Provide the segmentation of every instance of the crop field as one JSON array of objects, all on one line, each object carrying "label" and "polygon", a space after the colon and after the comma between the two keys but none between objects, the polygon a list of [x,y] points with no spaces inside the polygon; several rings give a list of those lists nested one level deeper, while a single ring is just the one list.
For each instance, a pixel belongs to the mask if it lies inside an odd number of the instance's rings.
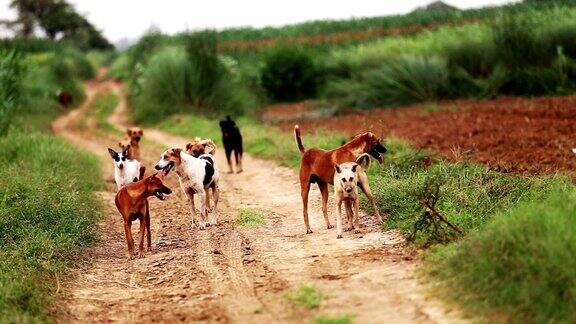
[{"label": "crop field", "polygon": [[[120,51],[105,38],[106,26],[96,26],[67,1],[12,2],[17,20],[0,23],[15,34],[0,41],[0,211],[0,322],[15,323],[41,322],[404,323],[453,322],[540,323],[573,322],[576,318],[576,274],[573,253],[576,242],[576,192],[574,181],[576,166],[576,2],[569,0],[547,1],[528,0],[497,6],[461,10],[438,1],[403,15],[313,21],[277,27],[246,27],[184,31],[167,35],[154,26]],[[359,211],[344,209],[344,232],[337,231],[338,197],[359,201]],[[353,178],[338,176],[346,162],[361,164],[361,153],[366,153],[371,164],[352,167]]]}]

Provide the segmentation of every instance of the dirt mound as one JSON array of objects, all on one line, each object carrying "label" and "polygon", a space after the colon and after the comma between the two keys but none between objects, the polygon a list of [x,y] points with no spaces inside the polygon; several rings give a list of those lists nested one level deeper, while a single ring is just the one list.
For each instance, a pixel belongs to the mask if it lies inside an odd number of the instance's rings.
[{"label": "dirt mound", "polygon": [[[369,130],[385,136],[393,136],[408,139],[420,148],[433,149],[450,158],[461,158],[467,156],[497,171],[536,174],[550,173],[558,171],[571,171],[576,169],[576,158],[571,150],[576,144],[576,96],[531,99],[525,98],[501,98],[494,100],[464,100],[446,101],[436,104],[425,104],[399,109],[377,109],[364,112],[354,112],[335,117],[312,120],[285,121],[278,124],[281,128],[291,131],[295,122],[299,122],[303,130],[325,129],[351,135]],[[283,108],[283,115],[287,114],[287,107]]]}]

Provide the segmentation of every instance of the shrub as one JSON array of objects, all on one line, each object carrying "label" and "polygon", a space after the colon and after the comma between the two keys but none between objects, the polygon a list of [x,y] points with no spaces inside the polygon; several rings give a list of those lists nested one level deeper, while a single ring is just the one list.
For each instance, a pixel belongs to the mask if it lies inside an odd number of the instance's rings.
[{"label": "shrub", "polygon": [[427,257],[426,271],[431,275],[439,278],[447,286],[444,292],[471,310],[497,310],[498,314],[492,314],[496,318],[502,318],[502,311],[516,322],[533,322],[537,323],[552,322],[572,322],[576,316],[576,261],[572,255],[576,241],[575,227],[576,195],[572,189],[561,188],[553,191],[543,200],[535,200],[529,203],[520,205],[509,211],[503,211],[482,231],[473,233],[464,240]]},{"label": "shrub", "polygon": [[298,291],[294,292],[290,292],[285,294],[285,298],[289,301],[295,304],[301,305],[309,309],[315,309],[319,307],[324,297],[317,289],[314,285],[301,285]]},{"label": "shrub", "polygon": [[172,114],[191,110],[213,115],[229,114],[234,115],[242,115],[248,107],[254,104],[254,98],[238,81],[231,77],[231,72],[226,69],[217,55],[212,34],[205,33],[189,37],[185,50],[180,47],[169,47],[151,56],[146,66],[142,68],[141,76],[136,79],[134,85],[130,90],[136,118],[141,121],[149,121],[162,119]]},{"label": "shrub", "polygon": [[16,52],[0,52],[0,136],[5,136],[7,133],[10,126],[15,109],[19,102],[21,91],[21,86],[24,69],[20,58]]},{"label": "shrub", "polygon": [[262,85],[273,100],[280,101],[292,101],[314,96],[317,92],[320,85],[320,81],[317,68],[310,54],[300,47],[295,47],[279,46],[269,51],[264,58],[264,66],[261,73]]},{"label": "shrub", "polygon": [[265,221],[262,215],[261,211],[254,209],[242,209],[238,215],[236,219],[236,223],[242,226],[250,227],[259,226],[265,224]]},{"label": "shrub", "polygon": [[451,67],[458,67],[462,68],[473,77],[485,77],[489,76],[495,63],[494,47],[492,41],[482,40],[480,41],[465,41],[459,44],[450,46],[445,49],[443,54]]}]

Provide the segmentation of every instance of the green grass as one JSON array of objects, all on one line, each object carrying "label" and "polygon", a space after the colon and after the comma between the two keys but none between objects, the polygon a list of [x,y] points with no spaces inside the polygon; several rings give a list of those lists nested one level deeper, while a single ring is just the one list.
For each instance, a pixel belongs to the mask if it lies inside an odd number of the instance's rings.
[{"label": "green grass", "polygon": [[314,323],[319,324],[351,324],[353,321],[353,316],[349,315],[341,315],[337,316],[321,316],[316,318],[314,322]]},{"label": "green grass", "polygon": [[46,134],[12,131],[5,137],[0,138],[0,162],[3,166],[0,170],[0,318],[7,322],[25,322],[44,321],[48,319],[47,308],[53,299],[51,295],[55,292],[57,276],[62,278],[68,265],[77,262],[83,258],[82,250],[94,241],[96,224],[99,219],[100,204],[93,191],[103,189],[98,163],[93,157],[78,151],[66,142]]},{"label": "green grass", "polygon": [[240,210],[236,219],[236,223],[242,226],[249,227],[254,227],[264,225],[265,221],[261,211],[254,209],[247,208]]},{"label": "green grass", "polygon": [[315,309],[319,308],[324,296],[319,292],[315,286],[311,285],[302,285],[297,291],[286,293],[284,296],[288,301],[296,305],[300,305],[309,309]]}]

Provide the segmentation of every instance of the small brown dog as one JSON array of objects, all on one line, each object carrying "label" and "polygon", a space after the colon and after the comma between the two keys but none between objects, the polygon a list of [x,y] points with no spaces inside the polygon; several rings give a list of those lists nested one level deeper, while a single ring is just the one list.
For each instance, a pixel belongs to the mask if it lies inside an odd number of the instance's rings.
[{"label": "small brown dog", "polygon": [[126,135],[123,140],[119,142],[119,146],[124,150],[127,147],[129,147],[128,154],[128,159],[134,159],[140,161],[140,150],[139,143],[143,135],[143,130],[138,127],[131,127],[126,130]]},{"label": "small brown dog", "polygon": [[116,206],[123,218],[125,233],[128,246],[128,252],[131,259],[134,255],[134,242],[132,237],[131,228],[132,222],[138,219],[140,222],[140,232],[139,255],[143,257],[144,251],[144,236],[146,233],[147,239],[147,250],[151,252],[151,242],[150,221],[149,206],[147,198],[151,196],[155,196],[161,200],[165,200],[165,195],[172,193],[171,189],[165,186],[162,180],[166,176],[167,172],[156,173],[142,180],[128,184],[120,189],[117,193],[115,199]]},{"label": "small brown dog", "polygon": [[186,152],[195,157],[198,158],[200,155],[205,154],[215,155],[216,151],[216,146],[214,142],[210,139],[201,139],[200,137],[196,137],[194,140],[186,145]]},{"label": "small brown dog", "polygon": [[[308,214],[308,197],[311,184],[317,183],[322,196],[322,209],[326,225],[328,229],[333,228],[329,221],[327,209],[328,193],[328,184],[333,184],[335,170],[335,166],[347,162],[354,162],[361,154],[366,153],[378,160],[381,165],[383,162],[383,154],[387,151],[375,134],[369,132],[357,135],[342,146],[333,150],[328,151],[316,148],[306,150],[302,142],[299,126],[295,125],[294,131],[296,143],[301,154],[300,179],[304,221],[307,233],[312,233],[309,223]],[[369,184],[361,181],[358,185],[368,198],[374,207],[375,214],[381,221],[385,221],[380,215],[376,206]]]}]

